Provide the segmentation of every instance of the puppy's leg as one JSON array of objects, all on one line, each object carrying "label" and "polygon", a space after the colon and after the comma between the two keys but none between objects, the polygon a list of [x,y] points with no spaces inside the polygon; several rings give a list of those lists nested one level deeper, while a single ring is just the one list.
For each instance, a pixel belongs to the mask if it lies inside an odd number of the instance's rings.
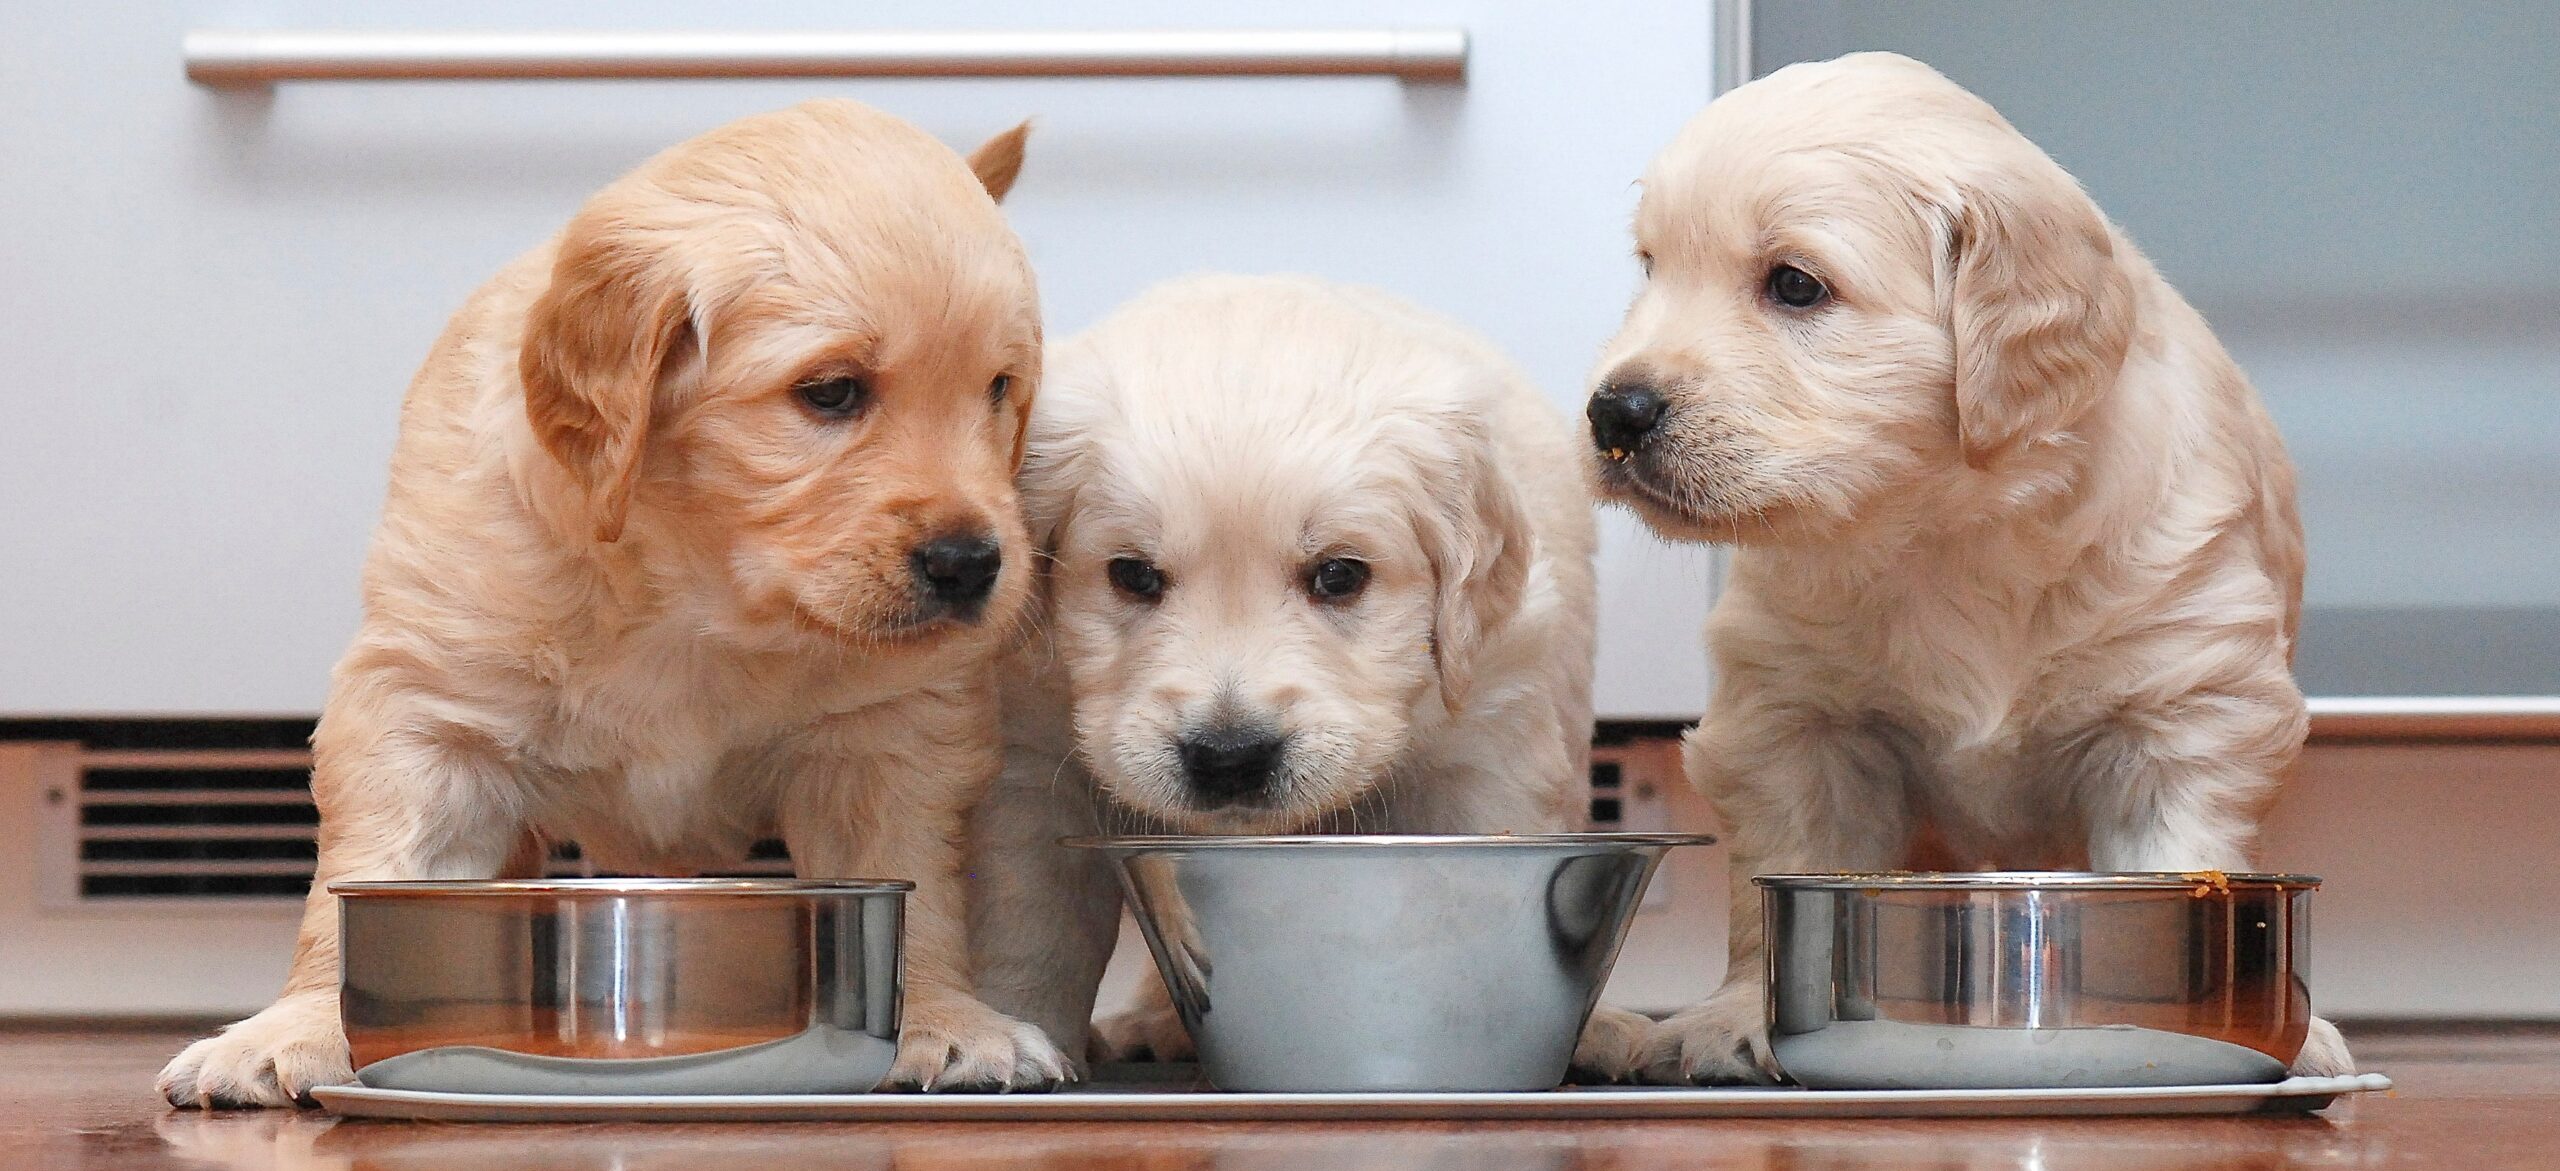
[{"label": "puppy's leg", "polygon": [[342,881],[491,877],[506,863],[520,839],[512,784],[485,742],[470,733],[417,732],[388,717],[360,721],[332,714],[315,736],[314,792],[321,809],[318,862],[284,992],[273,1005],[184,1050],[161,1072],[157,1088],[170,1103],[183,1107],[279,1106],[310,1103],[310,1089],[352,1079],[350,1056],[339,1017],[338,901],[327,886]]},{"label": "puppy's leg", "polygon": [[1175,1008],[1160,972],[1151,966],[1142,975],[1135,1006],[1095,1021],[1093,1027],[1094,1060],[1119,1062],[1140,1061],[1172,1062],[1193,1060],[1197,1048]]},{"label": "puppy's leg", "polygon": [[[1154,962],[1141,972],[1138,1005],[1095,1023],[1093,1050],[1098,1061],[1179,1061],[1194,1057],[1197,1048],[1176,1007],[1169,983],[1162,974],[1169,968],[1183,976],[1187,987],[1202,986],[1211,962],[1188,907],[1177,895],[1166,899],[1168,892],[1148,890],[1154,879],[1133,876],[1137,901],[1155,903],[1155,932],[1149,951]],[[1165,955],[1154,955],[1154,944],[1162,945]]]},{"label": "puppy's leg", "polygon": [[[1382,832],[1438,834],[1555,833],[1581,828],[1587,823],[1588,771],[1575,770],[1560,742],[1543,740],[1534,744],[1503,743],[1515,753],[1510,761],[1485,761],[1464,756],[1432,757],[1417,772],[1421,778],[1403,784],[1385,801]],[[1373,828],[1355,823],[1357,831]]]},{"label": "puppy's leg", "polygon": [[2314,1077],[2348,1076],[2357,1072],[2356,1064],[2339,1030],[2325,1019],[2313,1018],[2304,1046],[2292,1063],[2289,1072],[2295,1076]]},{"label": "puppy's leg", "polygon": [[887,1079],[893,1084],[931,1090],[1048,1088],[1070,1078],[1070,1064],[1037,1027],[989,1008],[973,994],[969,973],[967,896],[962,872],[970,808],[987,790],[1001,764],[992,686],[982,680],[945,690],[921,692],[823,722],[791,756],[779,821],[799,873],[806,877],[899,878],[915,882],[906,915],[906,997],[898,1059]]},{"label": "puppy's leg", "polygon": [[[2089,813],[2091,867],[2100,871],[2244,871],[2251,868],[2249,848],[2261,809],[2300,735],[2285,724],[2268,733],[2263,722],[2244,722],[2221,737],[2212,721],[2192,718],[2161,723],[2175,731],[2158,734],[2119,732],[2094,739],[2085,758],[2083,802]],[[2336,1076],[2354,1073],[2355,1063],[2336,1027],[2317,1017],[2291,1071],[2300,1076]]]},{"label": "puppy's leg", "polygon": [[[1587,727],[1563,727],[1552,715],[1533,708],[1523,712],[1498,713],[1483,721],[1500,727],[1460,727],[1446,736],[1454,749],[1421,770],[1431,781],[1398,794],[1388,805],[1388,832],[1443,833],[1550,833],[1585,828],[1588,796]],[[1595,1006],[1574,1051],[1570,1076],[1580,1083],[1606,1083],[1631,1079],[1641,1067],[1653,1022],[1639,1014],[1604,1004]]]},{"label": "puppy's leg", "polygon": [[1596,1005],[1579,1038],[1571,1060],[1569,1079],[1580,1084],[1608,1084],[1636,1079],[1645,1066],[1656,1022],[1640,1014],[1606,1004]]},{"label": "puppy's leg", "polygon": [[2257,807],[2273,783],[2265,776],[2217,763],[2182,766],[2159,760],[2140,748],[2128,747],[2093,780],[2086,803],[2089,810],[2089,854],[2094,871],[2243,871],[2249,867],[2249,844],[2254,832]]},{"label": "puppy's leg", "polygon": [[1061,836],[1096,832],[1100,825],[1092,796],[1092,781],[1073,762],[1049,753],[1009,747],[1004,774],[973,813],[969,899],[972,970],[978,992],[991,1007],[1035,1024],[1069,1056],[1083,1054],[1098,988],[1116,940],[1122,897],[1109,860],[1097,852],[1058,846]]},{"label": "puppy's leg", "polygon": [[1728,703],[1685,741],[1686,766],[1693,783],[1717,801],[1732,847],[1729,880],[1728,968],[1723,985],[1701,1002],[1653,1027],[1642,1054],[1642,1077],[1657,1083],[1772,1083],[1779,1075],[1768,1049],[1763,967],[1764,919],[1754,876],[1775,873],[1883,869],[1896,864],[1908,849],[1911,830],[1897,758],[1879,734],[1843,717],[1786,706],[1744,706]]},{"label": "puppy's leg", "polygon": [[[1387,832],[1442,833],[1552,833],[1587,827],[1589,726],[1564,726],[1550,706],[1523,705],[1522,710],[1484,713],[1443,735],[1447,747],[1420,771],[1430,782],[1401,790],[1387,803]],[[1631,1079],[1641,1067],[1653,1022],[1639,1014],[1604,1004],[1595,1006],[1576,1045],[1569,1076],[1581,1083],[1606,1083]]]}]

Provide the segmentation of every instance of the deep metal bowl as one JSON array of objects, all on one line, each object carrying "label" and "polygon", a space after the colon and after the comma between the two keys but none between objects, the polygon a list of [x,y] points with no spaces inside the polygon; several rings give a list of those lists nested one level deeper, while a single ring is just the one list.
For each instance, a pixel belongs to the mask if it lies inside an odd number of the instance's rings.
[{"label": "deep metal bowl", "polygon": [[900,1012],[900,940],[906,882],[695,879],[340,883],[343,1022],[360,1080],[376,1087],[502,1093],[860,1092],[874,1087],[893,1060]]},{"label": "deep metal bowl", "polygon": [[2290,875],[2011,873],[1761,875],[1766,928],[1771,1051],[1793,1080],[1813,1088],[2010,1088],[2242,1083],[2280,1080],[2303,1045],[2311,1015],[2306,977],[2307,902],[2319,879]]},{"label": "deep metal bowl", "polygon": [[1713,839],[1668,833],[1467,836],[1135,837],[1067,839],[1113,856],[1134,912],[1212,1083],[1232,1091],[1541,1091],[1559,1085],[1647,883],[1666,849]]}]

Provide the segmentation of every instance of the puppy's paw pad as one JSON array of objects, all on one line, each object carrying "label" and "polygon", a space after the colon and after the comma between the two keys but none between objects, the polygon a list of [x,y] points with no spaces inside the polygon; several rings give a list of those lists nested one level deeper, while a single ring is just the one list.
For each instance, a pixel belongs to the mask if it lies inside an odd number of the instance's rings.
[{"label": "puppy's paw pad", "polygon": [[1641,1059],[1641,1078],[1657,1084],[1764,1085],[1778,1082],[1777,1068],[1768,1048],[1762,995],[1755,987],[1723,992],[1652,1027],[1646,1039]]},{"label": "puppy's paw pad", "polygon": [[1075,1068],[1038,1027],[979,1006],[951,1012],[918,1014],[903,1028],[897,1060],[886,1080],[893,1087],[938,1092],[999,1092],[1048,1090],[1074,1080]]},{"label": "puppy's paw pad", "polygon": [[1149,1005],[1095,1020],[1092,1034],[1096,1060],[1115,1062],[1173,1062],[1194,1060],[1196,1049],[1190,1035],[1176,1013],[1169,1007]]},{"label": "puppy's paw pad", "polygon": [[2348,1076],[2356,1072],[2355,1062],[2342,1036],[2334,1025],[2324,1019],[2313,1018],[2304,1046],[2295,1059],[2289,1072],[2294,1076],[2313,1077],[2329,1077]]},{"label": "puppy's paw pad", "polygon": [[1579,1084],[1607,1084],[1633,1079],[1645,1065],[1646,1045],[1655,1023],[1642,1015],[1604,1005],[1595,1008],[1580,1037],[1571,1062],[1569,1077]]},{"label": "puppy's paw pad", "polygon": [[309,1091],[318,1086],[344,1083],[353,1079],[349,1053],[333,1005],[311,1005],[283,1002],[184,1049],[160,1074],[157,1087],[166,1101],[181,1108],[278,1107],[314,1104]]}]

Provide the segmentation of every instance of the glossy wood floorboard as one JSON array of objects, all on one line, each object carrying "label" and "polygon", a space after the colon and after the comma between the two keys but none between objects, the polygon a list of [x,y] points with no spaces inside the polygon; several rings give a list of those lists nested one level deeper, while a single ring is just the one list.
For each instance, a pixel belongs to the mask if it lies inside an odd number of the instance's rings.
[{"label": "glossy wood floorboard", "polygon": [[2560,1031],[2395,1032],[2354,1037],[2360,1060],[2398,1081],[2392,1094],[2342,1102],[2324,1116],[2199,1119],[1763,1121],[1507,1124],[756,1124],[520,1126],[339,1121],[315,1112],[186,1112],[166,1110],[150,1092],[152,1073],[187,1038],[173,1032],[0,1031],[0,1169],[204,1168],[426,1171],[534,1168],[583,1171],[789,1171],[800,1168],[952,1169],[986,1167],[1242,1171],[1302,1167],[1331,1171],[1416,1168],[1633,1169],[2063,1169],[2560,1168]]}]

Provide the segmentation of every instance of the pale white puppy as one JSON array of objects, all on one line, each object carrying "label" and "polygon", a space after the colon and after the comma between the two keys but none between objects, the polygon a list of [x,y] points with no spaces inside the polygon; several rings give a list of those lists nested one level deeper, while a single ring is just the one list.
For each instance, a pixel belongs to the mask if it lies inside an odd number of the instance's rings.
[{"label": "pale white puppy", "polygon": [[[1650,276],[1603,361],[1589,412],[1604,488],[1666,535],[1735,543],[1730,586],[1708,623],[1717,687],[1686,754],[1691,778],[1719,804],[1735,850],[1729,977],[1722,990],[1659,1029],[1648,1052],[1648,1077],[1718,1081],[1767,1078],[1759,903],[1750,874],[1897,868],[1925,841],[1957,865],[2084,865],[2111,871],[2246,869],[2257,814],[2306,733],[2305,707],[2290,672],[2304,560],[2290,465],[2260,401],[2204,323],[2055,163],[1977,99],[1922,64],[1888,54],[1783,69],[1719,99],[1685,129],[1647,172],[1634,234]],[[2317,1021],[2296,1069],[2327,1074],[2352,1067],[2335,1030]]]},{"label": "pale white puppy", "polygon": [[[1018,652],[1007,674],[1008,768],[979,813],[973,934],[977,979],[989,1002],[1039,1024],[1070,1053],[1081,1051],[1101,969],[1114,941],[1119,889],[1094,857],[1054,846],[1056,837],[1111,826],[1212,833],[1341,830],[1396,832],[1547,832],[1581,828],[1592,717],[1595,539],[1589,491],[1572,429],[1498,351],[1455,325],[1372,291],[1298,278],[1211,276],[1163,285],[1052,352],[1021,482],[1034,539],[1045,547],[1045,636]],[[1181,1056],[1190,1046],[1159,990],[1133,1017],[1104,1023],[1099,1053]],[[1585,1066],[1624,1072],[1641,1037],[1641,1018],[1610,1010],[1585,1037]]]}]

